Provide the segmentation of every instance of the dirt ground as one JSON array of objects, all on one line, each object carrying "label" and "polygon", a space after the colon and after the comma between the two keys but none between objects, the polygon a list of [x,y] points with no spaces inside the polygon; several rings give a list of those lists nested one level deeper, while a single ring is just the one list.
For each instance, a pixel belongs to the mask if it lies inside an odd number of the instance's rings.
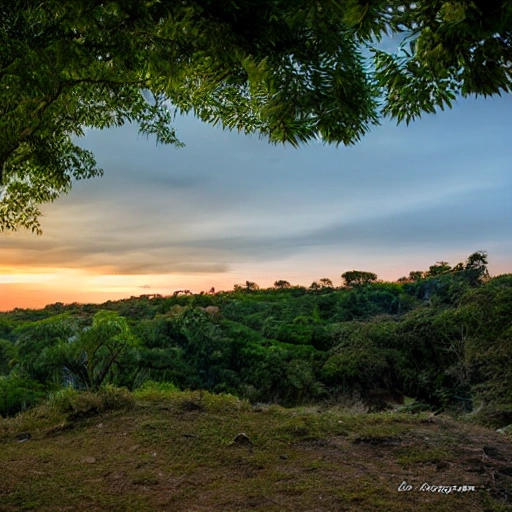
[{"label": "dirt ground", "polygon": [[477,426],[456,422],[446,417],[381,414],[349,415],[334,411],[289,410],[274,408],[264,411],[231,408],[228,412],[164,404],[140,404],[132,410],[112,412],[73,422],[48,423],[26,432],[23,422],[5,427],[0,447],[0,512],[33,510],[46,512],[147,511],[195,512],[274,511],[326,512],[357,511],[512,511],[512,443],[510,437]]}]

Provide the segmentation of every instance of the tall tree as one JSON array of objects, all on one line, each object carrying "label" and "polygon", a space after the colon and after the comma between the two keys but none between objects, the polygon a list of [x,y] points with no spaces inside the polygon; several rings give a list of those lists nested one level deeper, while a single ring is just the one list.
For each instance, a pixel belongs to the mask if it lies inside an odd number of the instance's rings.
[{"label": "tall tree", "polygon": [[371,272],[354,270],[352,271],[348,271],[342,274],[343,283],[345,287],[350,287],[366,285],[375,282],[377,279],[377,275]]},{"label": "tall tree", "polygon": [[483,282],[483,281],[488,280],[490,276],[487,268],[488,260],[487,252],[483,251],[477,251],[468,257],[462,271],[465,276],[469,281],[470,285],[474,286]]},{"label": "tall tree", "polygon": [[426,273],[427,278],[428,277],[432,277],[437,276],[448,273],[452,270],[452,267],[448,264],[449,263],[444,261],[440,261],[435,264],[436,265],[431,265]]}]

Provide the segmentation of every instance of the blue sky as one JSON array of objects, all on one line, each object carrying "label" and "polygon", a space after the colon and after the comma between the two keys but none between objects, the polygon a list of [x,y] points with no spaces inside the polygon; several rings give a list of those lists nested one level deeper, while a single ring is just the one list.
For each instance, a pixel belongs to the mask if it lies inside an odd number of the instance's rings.
[{"label": "blue sky", "polygon": [[185,288],[198,292],[212,288],[230,289],[233,284],[250,280],[269,287],[278,278],[305,285],[325,276],[340,284],[340,274],[353,268],[372,271],[389,281],[442,260],[455,264],[477,250],[488,250],[492,275],[512,271],[512,95],[500,98],[459,100],[452,110],[426,116],[408,126],[385,121],[355,146],[338,148],[315,143],[298,149],[269,145],[265,140],[208,126],[189,116],[176,119],[177,134],[186,145],[183,149],[155,145],[155,141],[138,135],[135,125],[101,132],[90,132],[79,143],[94,152],[105,177],[75,184],[72,193],[43,208],[41,238],[22,231],[0,237],[0,308],[42,305],[47,302],[100,301],[145,293],[166,293]]}]

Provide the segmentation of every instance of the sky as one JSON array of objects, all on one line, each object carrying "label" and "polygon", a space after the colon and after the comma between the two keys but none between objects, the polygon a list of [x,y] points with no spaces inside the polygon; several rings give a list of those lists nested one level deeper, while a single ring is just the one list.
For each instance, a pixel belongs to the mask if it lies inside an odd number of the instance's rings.
[{"label": "sky", "polygon": [[231,290],[234,284],[251,280],[266,288],[279,279],[306,286],[325,276],[340,286],[342,273],[352,269],[372,271],[382,280],[395,280],[414,270],[423,270],[440,260],[454,265],[476,251],[488,251],[491,276],[512,271],[512,95],[490,99],[460,99],[453,109],[424,117],[408,126],[385,120],[354,146],[327,146],[317,142],[298,148],[269,145],[265,140],[209,126],[192,117],[177,117],[175,125],[185,148],[159,145],[139,134],[135,125],[104,131],[90,131],[77,143],[93,151],[105,177],[76,182],[69,194],[42,208],[42,237],[25,231],[0,234],[0,312],[20,306],[34,308],[57,302],[101,302],[145,294],[171,294],[176,290]]}]

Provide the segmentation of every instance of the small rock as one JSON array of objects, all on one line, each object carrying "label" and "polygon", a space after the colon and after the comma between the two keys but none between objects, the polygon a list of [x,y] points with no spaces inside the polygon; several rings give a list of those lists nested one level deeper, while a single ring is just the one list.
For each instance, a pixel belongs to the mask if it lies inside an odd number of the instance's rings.
[{"label": "small rock", "polygon": [[137,444],[132,446],[128,449],[129,454],[130,453],[132,453],[136,451],[136,450],[141,446]]},{"label": "small rock", "polygon": [[249,437],[244,433],[238,433],[233,440],[233,443],[243,445],[251,445],[253,444]]},{"label": "small rock", "polygon": [[256,402],[252,407],[253,411],[258,412],[266,412],[270,408],[269,404],[262,403]]},{"label": "small rock", "polygon": [[103,423],[99,423],[97,426],[98,429],[102,429],[104,427]]},{"label": "small rock", "polygon": [[82,458],[81,461],[82,464],[93,464],[97,461],[95,457],[90,456],[86,456]]},{"label": "small rock", "polygon": [[512,424],[511,424],[504,427],[497,429],[496,432],[504,434],[512,434]]}]

